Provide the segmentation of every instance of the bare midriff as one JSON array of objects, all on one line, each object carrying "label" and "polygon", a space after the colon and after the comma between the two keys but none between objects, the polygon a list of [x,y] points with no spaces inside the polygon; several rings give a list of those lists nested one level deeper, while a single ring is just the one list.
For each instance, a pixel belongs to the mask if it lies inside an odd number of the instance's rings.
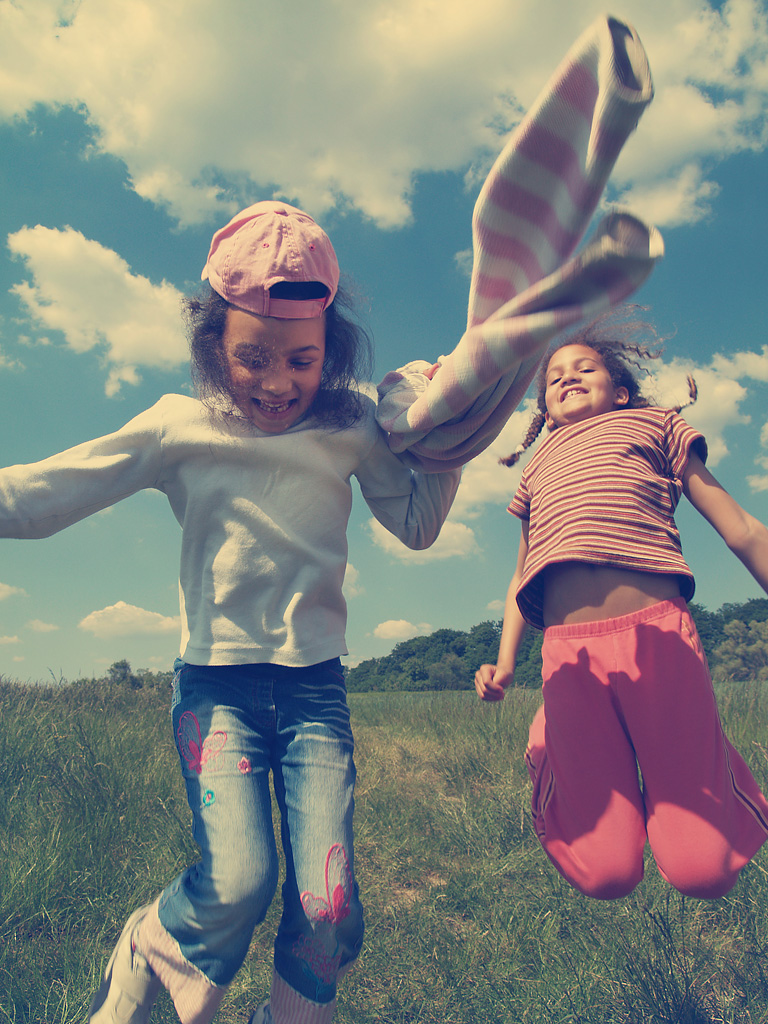
[{"label": "bare midriff", "polygon": [[571,561],[548,566],[544,571],[544,588],[543,617],[545,626],[600,621],[642,610],[658,602],[680,597],[680,581],[676,575],[654,573],[608,566],[600,566]]}]

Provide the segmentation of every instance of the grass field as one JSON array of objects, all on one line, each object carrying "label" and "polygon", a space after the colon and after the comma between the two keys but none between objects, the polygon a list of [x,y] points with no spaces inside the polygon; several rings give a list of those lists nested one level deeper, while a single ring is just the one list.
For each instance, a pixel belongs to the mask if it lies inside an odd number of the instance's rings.
[{"label": "grass field", "polygon": [[[649,858],[645,880],[630,898],[610,903],[590,901],[571,890],[548,864],[528,823],[529,785],[521,757],[538,693],[513,690],[501,706],[482,706],[471,693],[351,695],[357,743],[357,869],[368,919],[363,958],[341,988],[337,1020],[343,1024],[517,1024],[583,1022],[590,1024],[768,1024],[768,852],[762,850],[728,897],[711,903],[682,898],[662,881]],[[82,1024],[100,972],[129,910],[150,898],[196,856],[163,694],[150,690],[109,692],[102,684],[32,688],[0,683],[0,1024]],[[768,689],[741,684],[719,692],[726,728],[764,788],[768,790]],[[216,1018],[225,1024],[247,1020],[246,1009],[265,997],[271,971],[271,943],[279,911],[279,898],[255,936],[249,958]],[[178,1020],[165,994],[153,1014],[153,1023]]]}]

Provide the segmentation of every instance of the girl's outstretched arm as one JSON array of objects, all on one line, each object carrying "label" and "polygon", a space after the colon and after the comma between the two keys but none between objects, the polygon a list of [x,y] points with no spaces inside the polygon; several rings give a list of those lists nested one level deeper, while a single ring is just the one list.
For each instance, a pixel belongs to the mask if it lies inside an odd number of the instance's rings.
[{"label": "girl's outstretched arm", "polygon": [[763,589],[768,593],[768,529],[740,506],[712,475],[695,452],[691,453],[683,478],[684,493],[694,506],[719,533],[731,551],[739,558]]},{"label": "girl's outstretched arm", "polygon": [[502,700],[506,689],[513,681],[516,658],[523,637],[527,627],[517,604],[516,595],[523,571],[528,549],[528,522],[523,519],[521,536],[516,570],[508,587],[498,659],[495,665],[482,665],[475,674],[475,688],[480,698],[489,701]]},{"label": "girl's outstretched arm", "polygon": [[150,409],[141,413],[114,433],[81,444],[39,462],[0,469],[0,537],[27,539],[48,537],[144,488],[159,487],[163,466],[162,439],[167,408],[175,401],[188,402],[193,400],[176,396],[166,396]]}]

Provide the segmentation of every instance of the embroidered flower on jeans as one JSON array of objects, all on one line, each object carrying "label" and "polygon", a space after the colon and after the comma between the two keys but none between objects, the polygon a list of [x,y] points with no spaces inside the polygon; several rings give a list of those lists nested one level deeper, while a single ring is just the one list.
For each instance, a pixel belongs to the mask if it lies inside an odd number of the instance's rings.
[{"label": "embroidered flower on jeans", "polygon": [[252,766],[250,760],[246,757],[242,757],[238,763],[238,767],[239,771],[243,774],[248,774],[252,773]]},{"label": "embroidered flower on jeans", "polygon": [[200,775],[208,763],[217,758],[227,741],[227,732],[219,730],[214,732],[203,741],[201,735],[200,725],[196,715],[186,710],[181,716],[177,732],[177,736],[180,752],[190,770]]},{"label": "embroidered flower on jeans", "polygon": [[294,943],[293,952],[304,961],[315,976],[325,983],[331,983],[337,976],[342,956],[334,927],[349,915],[352,890],[352,874],[346,853],[341,844],[334,844],[330,849],[326,859],[325,872],[326,897],[317,896],[308,891],[301,894],[301,901],[306,915],[312,926],[312,933],[303,935]]},{"label": "embroidered flower on jeans", "polygon": [[324,948],[330,943],[330,936],[316,933],[310,936],[302,935],[293,945],[292,950],[294,955],[305,961],[312,974],[325,984],[332,984],[337,977],[342,957],[337,941],[333,941],[334,952],[329,955]]},{"label": "embroidered flower on jeans", "polygon": [[325,872],[326,893],[327,899],[313,894],[307,891],[301,894],[301,900],[305,913],[311,922],[328,921],[338,923],[348,916],[350,899],[352,891],[352,874],[346,853],[341,844],[334,844],[330,849],[326,859]]}]

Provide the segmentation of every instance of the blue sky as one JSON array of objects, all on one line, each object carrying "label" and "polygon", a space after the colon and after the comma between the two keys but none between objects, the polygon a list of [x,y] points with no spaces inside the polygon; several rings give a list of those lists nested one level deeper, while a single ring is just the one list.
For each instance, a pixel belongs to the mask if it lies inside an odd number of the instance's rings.
[{"label": "blue sky", "polygon": [[[433,359],[455,346],[466,320],[471,213],[484,173],[573,40],[604,8],[593,0],[372,0],[98,0],[0,0],[0,430],[3,464],[26,463],[114,429],[168,391],[189,391],[179,296],[197,286],[212,231],[241,206],[278,195],[313,212],[332,237],[344,272],[354,280],[377,347],[376,378],[411,358]],[[768,19],[764,5],[748,0],[709,5],[688,0],[627,0],[611,12],[635,24],[648,52],[657,95],[618,162],[605,198],[650,219],[664,234],[667,255],[635,298],[648,306],[667,344],[658,393],[679,394],[687,372],[695,372],[701,397],[686,417],[708,435],[711,469],[740,502],[768,522],[768,343],[765,308],[768,160]],[[98,674],[123,656],[136,668],[168,669],[178,649],[178,528],[162,495],[143,493],[48,540],[2,542],[0,558],[0,674],[25,680]],[[350,530],[348,663],[387,653],[398,640],[441,627],[465,628],[499,615],[517,548],[518,526],[504,507],[520,476],[495,461],[518,443],[530,414],[521,407],[491,450],[466,469],[454,511],[431,551],[414,554],[372,528],[366,505],[356,498]],[[685,506],[678,515],[686,555],[697,577],[697,600],[711,608],[760,595],[760,590],[707,524]]]}]

